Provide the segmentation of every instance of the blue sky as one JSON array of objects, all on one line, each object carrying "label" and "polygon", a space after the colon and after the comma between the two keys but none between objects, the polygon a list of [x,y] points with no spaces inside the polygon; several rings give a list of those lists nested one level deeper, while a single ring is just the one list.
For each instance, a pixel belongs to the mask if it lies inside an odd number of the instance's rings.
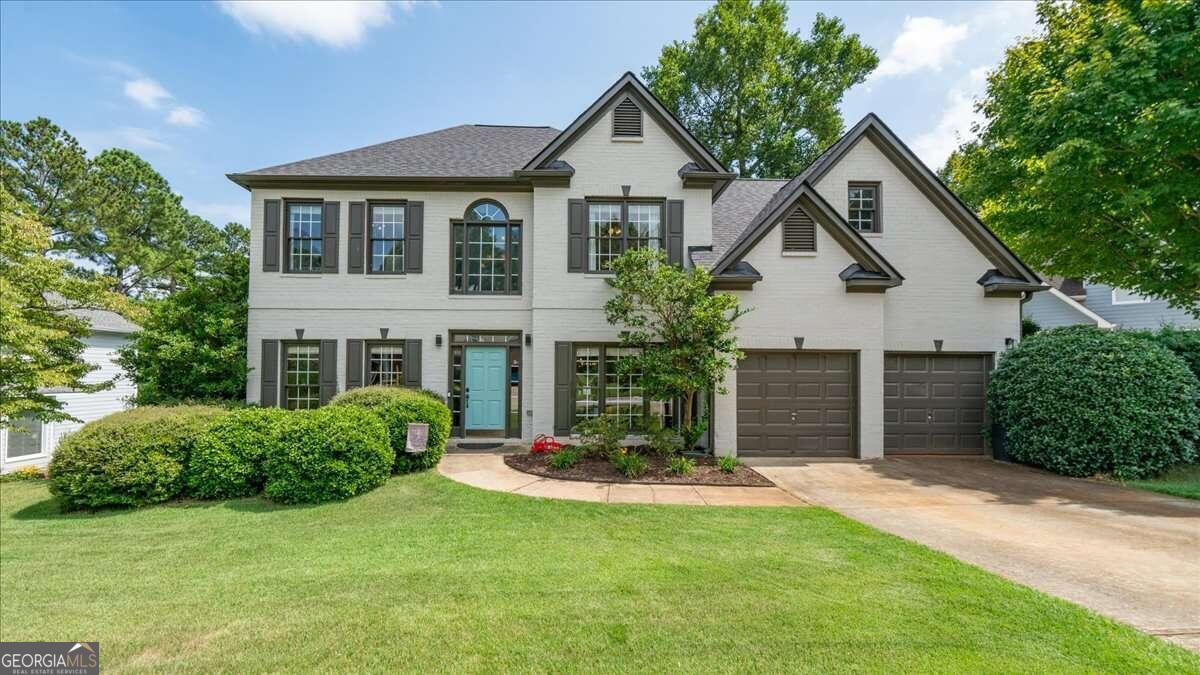
[{"label": "blue sky", "polygon": [[[0,1],[0,116],[15,121],[44,115],[72,133],[93,153],[109,146],[127,147],[149,160],[169,181],[191,210],[215,222],[246,221],[248,194],[223,175],[351,148],[463,123],[525,124],[564,127],[620,75],[655,62],[663,44],[691,36],[694,19],[709,3],[487,3],[465,2],[260,3],[214,2],[63,3]],[[878,52],[883,62],[873,78],[849,91],[842,106],[848,126],[871,110],[882,116],[935,170],[974,120],[970,102],[983,91],[985,72],[998,63],[1007,44],[1035,29],[1033,7],[1021,2],[941,3],[821,3],[791,3],[789,25],[806,33],[817,11],[838,16]]]}]

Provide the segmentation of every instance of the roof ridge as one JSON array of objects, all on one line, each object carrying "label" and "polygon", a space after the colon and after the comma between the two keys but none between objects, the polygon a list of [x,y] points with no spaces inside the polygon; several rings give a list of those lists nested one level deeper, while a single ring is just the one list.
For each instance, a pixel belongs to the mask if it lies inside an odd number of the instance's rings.
[{"label": "roof ridge", "polygon": [[497,128],[514,128],[537,129],[554,129],[554,127],[547,125],[526,125],[504,124],[485,124],[475,123],[468,126],[478,127]]}]

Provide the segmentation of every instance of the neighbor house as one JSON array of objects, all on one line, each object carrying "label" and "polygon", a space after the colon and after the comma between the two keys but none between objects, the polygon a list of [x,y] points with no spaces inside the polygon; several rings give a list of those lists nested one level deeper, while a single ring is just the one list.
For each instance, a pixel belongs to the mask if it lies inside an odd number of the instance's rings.
[{"label": "neighbor house", "polygon": [[1200,328],[1200,319],[1182,309],[1170,307],[1166,301],[1143,296],[1133,292],[1107,285],[1068,278],[1050,279],[1052,286],[1049,293],[1038,294],[1023,305],[1023,316],[1033,320],[1043,329],[1080,324],[1094,325],[1104,328],[1155,329],[1168,325],[1184,328]]},{"label": "neighbor house", "polygon": [[868,115],[799,175],[785,180],[739,180],[631,74],[624,75],[563,131],[546,127],[463,125],[344,152],[229,176],[252,194],[248,401],[298,409],[320,405],[343,389],[374,384],[420,386],[448,397],[456,436],[530,440],[537,433],[568,434],[575,423],[605,412],[621,416],[634,431],[651,415],[671,421],[673,404],[644,399],[636,376],[618,375],[619,331],[605,321],[610,261],[629,247],[656,247],[676,265],[701,265],[713,271],[715,290],[732,292],[753,311],[738,321],[738,340],[746,355],[712,399],[712,447],[717,453],[875,457],[889,453],[983,453],[984,390],[996,356],[1020,338],[1020,300],[1045,286],[912,153],[877,116]]},{"label": "neighbor house", "polygon": [[113,381],[113,386],[102,391],[87,393],[69,389],[46,390],[63,404],[62,411],[76,419],[71,421],[41,422],[28,416],[13,420],[13,428],[0,429],[0,474],[28,466],[45,467],[62,437],[80,428],[83,424],[129,407],[136,392],[136,386],[125,374],[116,361],[119,349],[127,344],[129,335],[140,328],[114,312],[102,310],[67,310],[71,314],[87,320],[91,328],[91,334],[83,340],[85,347],[81,355],[84,361],[96,367],[82,379],[86,383]]}]

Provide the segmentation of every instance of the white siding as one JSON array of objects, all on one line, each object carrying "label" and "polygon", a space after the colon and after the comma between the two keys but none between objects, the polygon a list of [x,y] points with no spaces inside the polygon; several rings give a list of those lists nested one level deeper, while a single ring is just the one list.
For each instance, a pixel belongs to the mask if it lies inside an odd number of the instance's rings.
[{"label": "white siding", "polygon": [[55,398],[64,403],[63,411],[81,421],[54,422],[45,424],[43,428],[43,455],[18,458],[8,461],[7,454],[7,431],[0,431],[0,456],[3,460],[0,464],[0,472],[7,472],[27,465],[46,466],[58,442],[67,434],[79,429],[83,424],[125,409],[130,406],[130,401],[136,393],[136,387],[116,362],[117,350],[128,341],[123,335],[96,333],[87,338],[83,359],[100,367],[85,378],[85,382],[94,383],[116,378],[114,387],[100,392],[90,393],[67,393],[55,394]]}]

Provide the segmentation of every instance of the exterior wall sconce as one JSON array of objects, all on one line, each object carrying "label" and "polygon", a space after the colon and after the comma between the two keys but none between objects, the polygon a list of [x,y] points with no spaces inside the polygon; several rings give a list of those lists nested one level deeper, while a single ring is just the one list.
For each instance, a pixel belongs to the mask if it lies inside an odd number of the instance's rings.
[{"label": "exterior wall sconce", "polygon": [[802,350],[805,338],[803,337],[794,337],[795,346],[797,350]]},{"label": "exterior wall sconce", "polygon": [[441,334],[437,334],[436,336],[435,334],[435,346],[440,347],[442,346],[443,342],[443,337]]},{"label": "exterior wall sconce", "polygon": [[532,342],[532,336],[529,332],[524,335],[524,342],[525,346],[531,346]]},{"label": "exterior wall sconce", "polygon": [[1005,345],[1006,349],[1012,349],[1015,343],[1015,339],[1011,337],[1007,337],[1005,340]]},{"label": "exterior wall sconce", "polygon": [[935,352],[941,352],[942,350],[944,340],[940,339],[936,339],[932,342],[934,342]]}]

